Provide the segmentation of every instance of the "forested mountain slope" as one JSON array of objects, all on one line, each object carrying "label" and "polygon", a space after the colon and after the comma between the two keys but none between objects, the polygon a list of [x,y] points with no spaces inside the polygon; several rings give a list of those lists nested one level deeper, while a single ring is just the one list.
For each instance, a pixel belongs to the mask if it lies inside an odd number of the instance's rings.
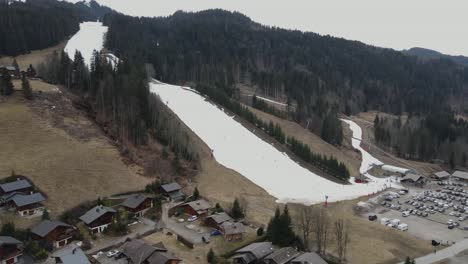
[{"label": "forested mountain slope", "polygon": [[[220,10],[209,10],[195,13],[177,12],[170,17],[150,18],[140,18],[114,14],[106,16],[104,21],[109,27],[106,46],[120,55],[135,58],[153,64],[158,78],[168,83],[181,83],[188,82],[210,86],[229,97],[237,98],[236,87],[240,84],[256,87],[270,95],[285,94],[289,101],[297,104],[296,111],[290,114],[294,120],[305,125],[328,142],[336,145],[340,145],[342,134],[341,124],[336,117],[342,112],[347,115],[369,110],[376,110],[400,115],[404,113],[410,116],[410,121],[397,127],[400,132],[391,133],[382,125],[377,132],[378,143],[396,154],[408,158],[422,160],[442,159],[448,162],[450,155],[455,156],[456,164],[465,165],[462,158],[468,151],[468,146],[454,143],[468,140],[465,130],[465,123],[454,119],[456,113],[467,112],[468,80],[468,69],[447,59],[422,60],[415,56],[410,56],[398,51],[371,46],[358,42],[311,33],[266,27],[252,21],[244,15]],[[447,122],[432,122],[434,116],[448,116]],[[407,147],[408,138],[413,138],[412,145]],[[453,131],[447,134],[438,131]],[[427,144],[432,146],[429,150]]]},{"label": "forested mountain slope", "polygon": [[423,62],[415,58],[393,50],[373,47],[358,42],[314,34],[261,26],[243,15],[220,10],[209,10],[196,13],[178,12],[168,18],[139,18],[119,15],[109,16],[105,21],[110,27],[107,43],[108,47],[118,52],[141,56],[153,63],[159,76],[168,82],[187,81],[201,82],[221,86],[230,86],[238,82],[247,82],[259,86],[272,94],[276,90],[283,90],[292,99],[298,102],[300,114],[323,113],[335,106],[344,113],[347,105],[352,113],[368,109],[376,109],[388,112],[399,113],[403,111],[416,113],[443,106],[440,102],[452,95],[466,95],[468,79],[468,70],[448,61],[438,60]]},{"label": "forested mountain slope", "polygon": [[462,56],[454,56],[443,54],[439,52],[434,50],[416,47],[408,50],[404,50],[403,52],[409,55],[417,56],[424,59],[442,59],[442,58],[451,60],[454,62],[464,66],[468,66],[468,57]]},{"label": "forested mountain slope", "polygon": [[106,14],[114,11],[109,8],[101,6],[94,1],[87,5],[80,3],[73,4],[66,2],[51,0],[30,0],[25,2],[15,1],[12,2],[0,1],[0,56],[4,55],[13,56],[30,52],[32,50],[47,48],[53,46],[66,39],[78,31],[80,22],[94,20],[101,18]]}]

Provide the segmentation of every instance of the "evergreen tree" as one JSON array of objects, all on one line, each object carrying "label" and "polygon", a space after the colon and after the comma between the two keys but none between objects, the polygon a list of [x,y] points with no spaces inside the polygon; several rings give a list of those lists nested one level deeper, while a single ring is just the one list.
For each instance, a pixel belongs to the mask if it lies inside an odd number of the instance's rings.
[{"label": "evergreen tree", "polygon": [[16,60],[17,59],[14,59],[12,65],[16,70],[17,74],[19,74],[20,70],[18,63]]},{"label": "evergreen tree", "polygon": [[244,212],[237,198],[236,198],[233,203],[231,210],[231,214],[233,218],[237,220],[243,218],[244,216]]},{"label": "evergreen tree", "polygon": [[263,227],[259,227],[257,230],[257,236],[263,236],[264,232],[264,228]]},{"label": "evergreen tree", "polygon": [[219,212],[218,213],[225,211],[223,209],[219,203],[216,203],[215,208],[215,212]]},{"label": "evergreen tree", "polygon": [[200,197],[199,191],[197,187],[196,186],[193,192],[193,195],[192,196],[193,200],[198,200]]},{"label": "evergreen tree", "polygon": [[292,223],[288,208],[289,207],[285,206],[281,214],[280,210],[278,206],[275,212],[275,216],[270,220],[267,230],[267,238],[274,244],[282,247],[295,245],[297,246],[301,246],[300,240],[298,238],[295,234],[292,228]]},{"label": "evergreen tree", "polygon": [[28,80],[26,77],[27,76],[23,74],[22,79],[22,90],[25,98],[29,100],[32,100],[33,98],[33,94],[32,89]]},{"label": "evergreen tree", "polygon": [[0,95],[9,96],[14,92],[14,86],[11,80],[11,77],[9,73],[8,73],[5,68],[0,74],[1,74],[0,85]]},{"label": "evergreen tree", "polygon": [[211,247],[207,255],[207,262],[211,264],[216,263],[215,259],[216,259],[215,253],[214,252],[212,248]]},{"label": "evergreen tree", "polygon": [[12,222],[8,222],[4,224],[3,225],[0,232],[2,236],[13,236],[14,238],[16,231],[15,224]]},{"label": "evergreen tree", "polygon": [[42,215],[42,220],[50,220],[50,216],[48,210],[44,210],[43,214]]}]

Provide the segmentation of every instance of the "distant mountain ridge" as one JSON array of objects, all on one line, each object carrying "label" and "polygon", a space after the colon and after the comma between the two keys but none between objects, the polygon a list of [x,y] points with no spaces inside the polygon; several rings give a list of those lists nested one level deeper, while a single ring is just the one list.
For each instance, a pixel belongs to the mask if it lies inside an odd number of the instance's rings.
[{"label": "distant mountain ridge", "polygon": [[434,50],[423,48],[417,47],[415,47],[408,50],[404,50],[403,52],[408,55],[411,55],[419,57],[425,59],[448,59],[456,63],[464,66],[468,66],[468,57],[462,56],[455,56],[444,54]]}]

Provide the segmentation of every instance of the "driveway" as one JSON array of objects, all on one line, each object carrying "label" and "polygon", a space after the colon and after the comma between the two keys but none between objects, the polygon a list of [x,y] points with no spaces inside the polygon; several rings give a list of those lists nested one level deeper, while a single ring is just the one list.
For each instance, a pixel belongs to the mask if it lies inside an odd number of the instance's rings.
[{"label": "driveway", "polygon": [[154,230],[157,224],[153,221],[149,219],[145,218],[140,218],[139,223],[130,227],[131,233],[127,235],[120,237],[110,237],[106,236],[101,238],[96,241],[92,241],[93,247],[85,252],[87,254],[91,254],[113,246],[125,242],[128,238],[132,239],[140,235],[148,232]]},{"label": "driveway", "polygon": [[174,205],[171,203],[166,203],[168,204],[163,204],[162,209],[162,220],[164,224],[164,227],[174,233],[183,237],[191,242],[195,244],[203,243],[202,238],[204,234],[210,234],[211,229],[205,227],[200,225],[200,220],[195,221],[193,222],[189,222],[185,221],[181,223],[177,222],[177,219],[169,217],[168,214],[169,208]]}]

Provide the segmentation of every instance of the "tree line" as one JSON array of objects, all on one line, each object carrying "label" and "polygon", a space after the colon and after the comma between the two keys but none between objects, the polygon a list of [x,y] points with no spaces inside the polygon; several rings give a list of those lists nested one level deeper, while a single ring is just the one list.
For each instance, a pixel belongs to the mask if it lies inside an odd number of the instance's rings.
[{"label": "tree line", "polygon": [[466,101],[468,77],[468,69],[447,60],[423,60],[397,51],[370,46],[359,42],[310,33],[264,26],[254,22],[240,13],[217,10],[208,10],[194,13],[176,12],[173,16],[154,18],[138,18],[114,14],[106,16],[104,21],[109,27],[106,46],[120,54],[133,54],[154,65],[158,78],[165,82],[178,83],[188,82],[208,84],[218,88],[240,84],[256,88],[267,95],[286,97],[297,106],[292,114],[295,120],[332,144],[341,144],[340,122],[336,119],[339,113],[353,114],[369,110],[377,110],[399,115],[404,112],[427,115],[435,108],[451,107],[467,111],[462,99],[448,102],[450,98],[464,97]]},{"label": "tree line", "polygon": [[344,163],[340,162],[333,156],[328,157],[313,153],[308,145],[303,143],[299,140],[292,136],[288,136],[284,133],[279,124],[275,124],[272,122],[265,122],[246,107],[237,101],[230,98],[229,95],[232,91],[228,86],[223,89],[215,88],[208,85],[198,84],[196,90],[205,95],[210,99],[232,112],[241,117],[250,123],[261,129],[280,143],[284,145],[302,160],[323,171],[341,180],[348,180],[350,176],[349,170]]},{"label": "tree line", "polygon": [[64,51],[60,55],[56,52],[44,63],[37,68],[40,76],[50,83],[63,85],[67,87],[81,99],[74,104],[88,111],[88,113],[110,137],[124,143],[129,143],[137,146],[147,144],[150,137],[155,139],[172,150],[178,158],[183,158],[189,161],[198,161],[198,154],[193,145],[188,134],[181,129],[182,125],[157,95],[150,93],[147,74],[144,64],[129,58],[124,58],[114,67],[98,51],[94,52],[92,61],[89,70],[80,52],[77,50],[72,61]]},{"label": "tree line", "polygon": [[468,143],[468,123],[462,116],[456,117],[455,113],[449,109],[434,112],[429,116],[413,115],[396,117],[392,116],[384,117],[377,115],[374,120],[374,134],[375,140],[378,146],[403,158],[433,162],[431,161],[443,160],[452,170],[459,166],[463,167],[467,167]]}]

